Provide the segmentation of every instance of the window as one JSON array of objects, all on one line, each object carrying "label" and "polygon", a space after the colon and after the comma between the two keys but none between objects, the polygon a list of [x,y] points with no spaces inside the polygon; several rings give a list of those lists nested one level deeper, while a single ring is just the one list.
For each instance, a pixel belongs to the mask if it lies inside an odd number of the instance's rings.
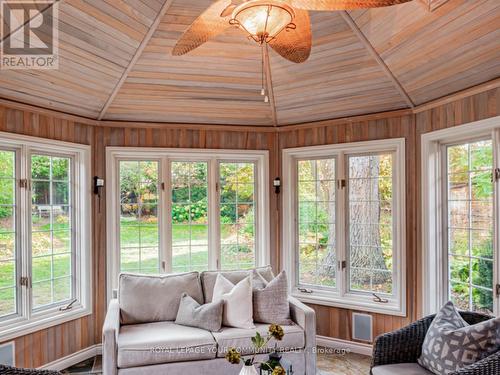
[{"label": "window", "polygon": [[117,230],[108,232],[109,275],[108,284],[111,290],[117,287],[118,273],[123,272],[150,273],[200,271],[211,269],[225,269],[248,268],[269,263],[268,214],[268,170],[267,151],[243,151],[160,149],[133,149],[112,147],[107,149],[108,180],[111,187],[108,191],[108,226]]},{"label": "window", "polygon": [[91,313],[90,288],[90,225],[88,207],[90,195],[90,177],[89,146],[80,145],[1,133],[0,138],[0,320],[1,340],[24,334]]},{"label": "window", "polygon": [[497,217],[498,211],[498,162],[496,157],[500,143],[499,117],[425,134],[422,137],[423,238],[424,252],[424,313],[436,312],[450,298],[460,309],[496,314],[500,311],[497,292],[499,264]]},{"label": "window", "polygon": [[125,271],[147,273],[159,273],[159,244],[158,197],[158,161],[142,160],[144,161],[119,161],[120,179],[120,245],[121,261],[120,270]]},{"label": "window", "polygon": [[221,225],[221,269],[235,269],[250,268],[255,265],[255,196],[254,163],[221,162],[219,165],[220,207],[220,214],[219,218]]},{"label": "window", "polygon": [[291,277],[292,293],[305,302],[316,303],[400,315],[405,314],[405,279],[404,275],[405,213],[404,183],[405,179],[404,156],[404,139],[389,140],[291,149],[283,150],[284,187],[284,218],[283,247],[285,251],[286,267]]},{"label": "window", "polygon": [[171,226],[172,240],[172,272],[178,272],[196,270],[200,271],[208,269],[209,224],[208,213],[208,162],[203,162],[176,161],[171,163],[172,201],[172,222]]}]

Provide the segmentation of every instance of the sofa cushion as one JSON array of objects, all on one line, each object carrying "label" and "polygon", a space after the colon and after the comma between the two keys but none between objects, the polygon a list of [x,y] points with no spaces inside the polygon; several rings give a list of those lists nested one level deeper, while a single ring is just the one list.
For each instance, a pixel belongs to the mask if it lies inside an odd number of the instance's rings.
[{"label": "sofa cushion", "polygon": [[211,333],[201,329],[178,325],[172,322],[156,322],[122,326],[119,333],[117,342],[118,350],[117,364],[119,368],[124,368],[174,362],[207,359],[212,359],[216,357],[216,343]]},{"label": "sofa cushion", "polygon": [[172,321],[176,319],[182,293],[188,293],[193,299],[199,303],[203,303],[203,295],[198,272],[155,276],[130,274],[124,273],[120,275],[119,284],[119,302],[121,313],[121,320],[122,324],[132,324],[165,321]]},{"label": "sofa cushion", "polygon": [[[229,327],[224,327],[218,332],[212,332],[213,335],[217,343],[217,356],[222,358],[226,354],[229,348],[233,347],[238,349],[242,355],[254,354],[254,348],[250,339],[258,332],[264,337],[266,337],[268,333],[269,324],[256,324],[256,329],[245,329]],[[305,347],[305,339],[304,332],[300,326],[296,325],[283,326],[285,334],[282,340],[278,341],[273,338],[268,344],[265,350],[267,352],[271,351],[277,343],[277,348],[285,350],[297,349],[301,349]]]},{"label": "sofa cushion", "polygon": [[[205,303],[212,302],[213,295],[213,291],[217,277],[219,273],[223,275],[226,279],[230,281],[235,285],[253,272],[252,270],[234,270],[232,271],[206,271],[201,273],[201,282],[205,299]],[[271,266],[266,266],[262,267],[255,268],[263,278],[269,282],[274,278]]]},{"label": "sofa cushion", "polygon": [[399,364],[395,364],[379,366],[372,368],[372,374],[375,375],[403,375],[401,374],[408,375],[429,375],[433,374],[420,366],[416,363],[401,363]]}]

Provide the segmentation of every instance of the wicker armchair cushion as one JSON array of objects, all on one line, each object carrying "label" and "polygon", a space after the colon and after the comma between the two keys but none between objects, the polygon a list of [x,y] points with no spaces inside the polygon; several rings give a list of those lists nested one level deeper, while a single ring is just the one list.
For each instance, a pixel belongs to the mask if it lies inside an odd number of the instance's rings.
[{"label": "wicker armchair cushion", "polygon": [[395,364],[380,366],[378,366],[372,369],[372,374],[375,375],[434,375],[416,363],[401,363],[399,364]]},{"label": "wicker armchair cushion", "polygon": [[500,318],[491,319],[474,325],[470,325],[462,318],[452,302],[447,302],[438,313],[429,328],[422,346],[422,354],[418,361],[419,364],[435,374],[448,374],[472,364],[484,358],[497,351],[500,347]]}]

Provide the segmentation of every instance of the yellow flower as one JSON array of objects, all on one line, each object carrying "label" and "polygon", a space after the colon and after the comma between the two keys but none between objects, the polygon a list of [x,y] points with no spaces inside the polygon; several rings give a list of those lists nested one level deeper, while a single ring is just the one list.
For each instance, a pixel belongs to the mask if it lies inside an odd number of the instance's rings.
[{"label": "yellow flower", "polygon": [[230,348],[226,354],[225,357],[226,360],[232,364],[239,364],[241,357],[240,353],[234,348]]},{"label": "yellow flower", "polygon": [[275,324],[271,324],[269,327],[269,332],[272,337],[279,341],[281,341],[284,335],[284,331],[282,327],[279,325]]},{"label": "yellow flower", "polygon": [[272,373],[272,375],[286,375],[286,371],[280,366],[276,366],[278,367],[275,367]]}]

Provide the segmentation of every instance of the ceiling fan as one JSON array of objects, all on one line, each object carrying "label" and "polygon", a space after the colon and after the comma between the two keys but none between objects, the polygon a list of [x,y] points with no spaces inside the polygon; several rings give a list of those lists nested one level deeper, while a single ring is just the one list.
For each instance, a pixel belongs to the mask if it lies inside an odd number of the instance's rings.
[{"label": "ceiling fan", "polygon": [[225,31],[228,27],[235,26],[248,33],[248,37],[262,46],[268,45],[280,55],[291,62],[302,63],[308,59],[311,49],[311,29],[308,11],[329,11],[381,7],[404,3],[411,0],[217,0],[194,21],[177,42],[172,52],[176,56],[185,54]]}]

